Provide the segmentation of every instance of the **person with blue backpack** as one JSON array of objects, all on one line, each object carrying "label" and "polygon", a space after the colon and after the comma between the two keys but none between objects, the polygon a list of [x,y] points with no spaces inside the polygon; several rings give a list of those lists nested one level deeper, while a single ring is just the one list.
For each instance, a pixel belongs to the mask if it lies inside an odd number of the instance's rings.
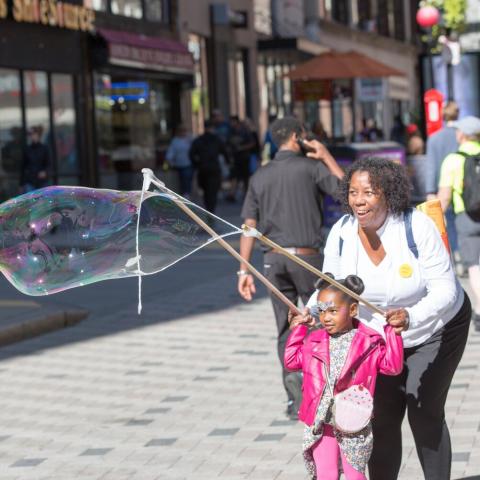
[{"label": "person with blue backpack", "polygon": [[[350,275],[361,275],[365,285],[362,297],[386,311],[386,318],[373,314],[360,303],[358,318],[382,333],[385,321],[401,334],[404,342],[404,368],[400,375],[392,377],[379,375],[374,398],[373,437],[373,449],[369,464],[369,479],[374,480],[393,480],[398,478],[402,457],[402,423],[406,412],[426,480],[446,480],[450,478],[452,451],[445,415],[445,403],[452,378],[462,356],[467,341],[471,310],[470,300],[456,278],[448,252],[433,221],[423,213],[410,208],[410,181],[403,166],[382,158],[366,158],[353,163],[340,184],[340,197],[347,214],[332,227],[325,245],[323,271],[329,271],[336,277],[344,278]],[[307,306],[314,303],[318,292],[314,292]]]},{"label": "person with blue backpack", "polygon": [[442,207],[445,212],[452,202],[455,215],[455,224],[457,229],[459,249],[462,262],[468,273],[470,287],[473,294],[472,298],[474,311],[472,318],[475,330],[480,332],[480,118],[468,116],[453,124],[456,129],[459,146],[458,151],[447,156],[443,161],[440,174],[438,197],[442,203]]}]

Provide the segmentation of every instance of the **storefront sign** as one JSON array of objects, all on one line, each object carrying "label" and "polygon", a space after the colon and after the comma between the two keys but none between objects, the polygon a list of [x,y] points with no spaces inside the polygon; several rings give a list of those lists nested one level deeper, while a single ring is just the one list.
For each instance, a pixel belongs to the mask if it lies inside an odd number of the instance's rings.
[{"label": "storefront sign", "polygon": [[293,92],[294,100],[299,102],[310,101],[331,100],[332,96],[332,82],[327,80],[313,80],[311,81],[307,80],[305,81],[297,81],[293,82]]},{"label": "storefront sign", "polygon": [[149,86],[147,82],[112,82],[110,90],[109,95],[112,100],[118,100],[123,99],[127,101],[130,100],[134,100],[147,99],[149,95]]},{"label": "storefront sign", "polygon": [[[83,31],[94,31],[95,11],[81,6],[54,0],[13,0],[12,7],[12,16],[15,21],[20,22],[42,24],[43,25]],[[0,18],[5,18],[9,15],[8,6],[8,0],[0,0]]]},{"label": "storefront sign", "polygon": [[358,90],[358,100],[361,102],[370,102],[383,101],[385,97],[385,92],[384,83],[382,79],[378,78],[362,78],[357,82]]}]

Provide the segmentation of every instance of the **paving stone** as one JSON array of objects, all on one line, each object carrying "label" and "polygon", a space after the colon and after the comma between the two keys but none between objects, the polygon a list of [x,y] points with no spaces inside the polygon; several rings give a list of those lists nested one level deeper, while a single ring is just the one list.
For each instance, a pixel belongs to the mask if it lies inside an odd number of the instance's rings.
[{"label": "paving stone", "polygon": [[111,450],[112,452],[113,448],[92,448],[84,451],[79,455],[82,456],[102,456],[108,454]]},{"label": "paving stone", "polygon": [[452,455],[452,461],[455,462],[468,462],[468,461],[470,457],[470,452],[453,452]]},{"label": "paving stone", "polygon": [[44,462],[47,458],[26,458],[16,461],[13,465],[12,463],[11,467],[35,467],[39,465]]},{"label": "paving stone", "polygon": [[150,408],[143,413],[146,414],[163,414],[167,413],[171,411],[171,408]]},{"label": "paving stone", "polygon": [[169,446],[174,444],[177,440],[177,438],[163,438],[159,439],[153,439],[148,442],[145,446],[147,447],[156,446]]},{"label": "paving stone", "polygon": [[124,424],[127,426],[143,426],[151,424],[153,421],[153,419],[133,419]]},{"label": "paving stone", "polygon": [[236,434],[240,429],[238,428],[218,428],[213,430],[207,435],[210,436],[232,436]]},{"label": "paving stone", "polygon": [[278,441],[284,438],[286,434],[260,434],[253,441],[257,442]]},{"label": "paving stone", "polygon": [[[133,310],[131,314],[113,311],[87,320],[68,332],[58,332],[0,350],[2,393],[0,400],[0,446],[0,478],[14,480],[202,480],[222,479],[305,480],[306,474],[301,453],[303,433],[303,424],[289,421],[284,415],[285,401],[276,347],[275,325],[269,299],[261,296],[240,310],[237,296],[229,296],[236,286],[229,287],[224,277],[212,284],[195,285],[194,290],[180,289],[177,297],[162,299],[162,309],[153,308],[146,319],[139,318]],[[446,408],[454,452],[452,478],[460,479],[477,476],[480,471],[480,436],[478,414],[480,399],[480,367],[480,349],[470,342],[480,337],[471,331],[464,357],[453,381]],[[403,461],[399,480],[423,479],[409,427],[404,423]],[[38,465],[24,468],[10,468],[21,459],[47,459]],[[203,303],[217,306],[201,312],[196,308],[200,297]],[[146,301],[144,311],[150,310]]]}]

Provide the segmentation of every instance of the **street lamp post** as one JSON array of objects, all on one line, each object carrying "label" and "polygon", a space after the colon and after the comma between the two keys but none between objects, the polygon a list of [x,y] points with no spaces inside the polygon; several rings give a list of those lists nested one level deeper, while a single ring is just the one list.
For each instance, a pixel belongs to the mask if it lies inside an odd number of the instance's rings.
[{"label": "street lamp post", "polygon": [[416,20],[418,25],[424,29],[427,33],[427,54],[428,64],[429,80],[428,84],[430,88],[434,88],[434,80],[433,61],[431,53],[432,41],[432,26],[437,25],[440,19],[440,14],[437,8],[430,6],[425,6],[418,9],[416,16]]}]

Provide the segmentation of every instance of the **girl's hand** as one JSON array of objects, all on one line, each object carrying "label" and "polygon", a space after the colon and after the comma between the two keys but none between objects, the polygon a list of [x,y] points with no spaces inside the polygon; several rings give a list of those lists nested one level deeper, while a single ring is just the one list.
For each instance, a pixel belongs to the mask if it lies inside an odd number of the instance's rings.
[{"label": "girl's hand", "polygon": [[288,321],[290,325],[290,329],[292,329],[299,325],[306,325],[312,328],[315,324],[315,319],[311,316],[308,308],[305,308],[302,313],[302,315],[296,315],[294,311],[289,311],[288,316]]},{"label": "girl's hand", "polygon": [[406,331],[409,326],[409,314],[405,309],[401,308],[399,309],[394,309],[386,311],[386,320],[389,325],[392,326],[396,334],[400,334],[402,331]]}]

